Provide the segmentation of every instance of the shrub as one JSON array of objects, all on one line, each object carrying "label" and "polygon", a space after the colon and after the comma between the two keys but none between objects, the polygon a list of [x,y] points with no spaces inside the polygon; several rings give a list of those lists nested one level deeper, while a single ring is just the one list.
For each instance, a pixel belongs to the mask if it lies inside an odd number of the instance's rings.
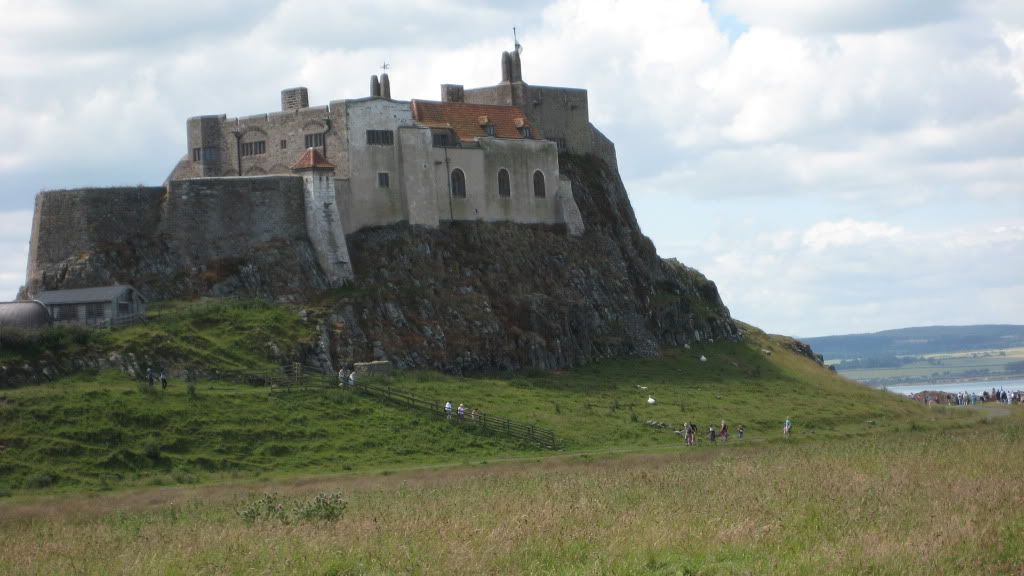
[{"label": "shrub", "polygon": [[56,483],[57,478],[53,475],[45,473],[38,473],[27,476],[23,483],[24,487],[28,489],[39,489],[49,487]]},{"label": "shrub", "polygon": [[159,442],[153,439],[148,439],[143,446],[143,454],[148,458],[155,461],[161,459],[161,450]]},{"label": "shrub", "polygon": [[278,522],[282,524],[290,524],[296,522],[332,522],[340,518],[348,503],[338,494],[320,493],[311,498],[287,502],[278,495],[271,493],[262,495],[244,502],[237,512],[242,520],[248,524],[259,522]]}]

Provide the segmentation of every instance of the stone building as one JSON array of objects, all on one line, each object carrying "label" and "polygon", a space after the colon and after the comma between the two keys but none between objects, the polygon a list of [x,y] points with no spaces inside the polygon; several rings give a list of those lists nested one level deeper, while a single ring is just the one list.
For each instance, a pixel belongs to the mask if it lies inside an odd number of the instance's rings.
[{"label": "stone building", "polygon": [[121,326],[138,322],[145,318],[146,300],[134,287],[126,285],[109,286],[62,290],[42,291],[35,294],[35,300],[45,306],[54,324],[74,324],[101,327]]},{"label": "stone building", "polygon": [[[436,227],[441,221],[462,220],[507,221],[531,224],[565,224],[573,235],[584,230],[567,181],[558,172],[558,150],[576,153],[594,152],[594,143],[607,141],[589,122],[586,90],[529,86],[522,81],[518,54],[503,56],[503,81],[496,86],[466,90],[457,85],[443,85],[441,102],[392,100],[389,75],[373,76],[368,98],[332,101],[326,106],[310,107],[307,89],[300,87],[282,91],[280,112],[234,118],[223,115],[194,117],[187,121],[188,151],[169,176],[170,181],[198,178],[292,174],[291,166],[306,149],[315,148],[334,169],[335,206],[345,234],[364,228],[401,222]],[[609,142],[601,148],[607,159],[614,161],[614,149]]]}]

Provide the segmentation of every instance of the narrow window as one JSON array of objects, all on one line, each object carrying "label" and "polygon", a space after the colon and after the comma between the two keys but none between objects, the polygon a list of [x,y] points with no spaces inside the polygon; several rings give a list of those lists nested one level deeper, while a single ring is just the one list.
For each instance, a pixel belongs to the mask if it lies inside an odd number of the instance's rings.
[{"label": "narrow window", "polygon": [[366,130],[367,144],[370,145],[386,145],[390,146],[393,145],[394,139],[394,133],[390,130]]},{"label": "narrow window", "polygon": [[450,139],[450,135],[447,133],[433,133],[433,147],[446,147],[451,146]]},{"label": "narrow window", "polygon": [[248,156],[265,154],[266,150],[266,141],[256,141],[254,142],[245,142],[241,144],[241,154],[243,157]]},{"label": "narrow window", "polygon": [[451,193],[453,197],[464,198],[466,197],[466,182],[464,173],[461,169],[455,168],[451,174]]},{"label": "narrow window", "polygon": [[219,149],[216,147],[202,147],[202,161],[207,162],[215,162],[219,160]]},{"label": "narrow window", "polygon": [[192,148],[192,159],[194,162],[198,162],[201,160],[202,156],[202,148]]},{"label": "narrow window", "polygon": [[520,128],[519,129],[520,135],[524,138],[531,138],[531,134],[530,127],[528,126],[524,126]]},{"label": "narrow window", "polygon": [[304,140],[305,148],[309,148],[322,147],[324,143],[324,133],[315,133],[311,134],[305,134]]},{"label": "narrow window", "polygon": [[487,136],[491,137],[495,137],[496,135],[496,129],[494,125],[492,124],[488,124],[483,127]]},{"label": "narrow window", "polygon": [[499,196],[509,197],[511,192],[510,187],[510,179],[508,171],[505,169],[500,169],[498,173],[498,190]]},{"label": "narrow window", "polygon": [[285,139],[281,139],[280,142],[280,149],[286,149],[287,147],[287,140]]},{"label": "narrow window", "polygon": [[378,172],[378,187],[383,188],[390,188],[389,179],[389,173],[385,172]]},{"label": "narrow window", "polygon": [[543,173],[539,170],[536,170],[533,176],[533,183],[534,193],[535,197],[545,197],[545,181]]}]

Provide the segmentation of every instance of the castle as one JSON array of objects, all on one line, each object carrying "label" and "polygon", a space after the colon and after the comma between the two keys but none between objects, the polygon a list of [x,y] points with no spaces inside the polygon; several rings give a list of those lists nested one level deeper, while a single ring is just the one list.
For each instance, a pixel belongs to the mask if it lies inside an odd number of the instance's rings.
[{"label": "castle", "polygon": [[177,266],[196,270],[283,239],[308,241],[327,287],[343,285],[354,278],[345,235],[370,227],[404,223],[435,228],[442,222],[466,220],[563,225],[570,235],[581,235],[585,227],[568,181],[559,171],[559,152],[597,155],[615,167],[614,145],[589,122],[587,91],[580,89],[529,85],[523,81],[519,52],[502,53],[502,80],[497,85],[473,89],[451,84],[442,85],[440,101],[392,99],[389,75],[372,76],[369,97],[334,101],[325,106],[310,106],[307,88],[290,88],[281,92],[281,111],[245,117],[201,116],[187,119],[187,150],[162,187],[49,191],[37,195],[27,282],[28,293],[87,282],[83,277],[66,282],[79,254],[142,237],[147,243],[159,242],[174,254]]}]

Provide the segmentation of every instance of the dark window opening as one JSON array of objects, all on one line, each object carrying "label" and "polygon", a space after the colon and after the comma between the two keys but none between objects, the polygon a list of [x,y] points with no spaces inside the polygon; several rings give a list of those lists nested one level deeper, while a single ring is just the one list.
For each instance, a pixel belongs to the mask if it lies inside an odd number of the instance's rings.
[{"label": "dark window opening", "polygon": [[216,147],[203,147],[202,150],[202,162],[215,162],[219,160],[219,149]]},{"label": "dark window opening", "polygon": [[466,182],[464,173],[461,169],[455,168],[451,174],[451,192],[453,197],[464,198],[466,197]]},{"label": "dark window opening", "polygon": [[378,178],[378,187],[385,188],[390,188],[389,179],[389,173],[385,172],[380,172],[377,174]]},{"label": "dark window opening", "polygon": [[433,147],[448,147],[453,145],[451,135],[446,132],[444,133],[433,133]]},{"label": "dark window opening", "polygon": [[266,141],[256,141],[254,142],[243,142],[241,145],[241,156],[245,157],[248,156],[264,154],[266,151]]},{"label": "dark window opening", "polygon": [[192,148],[192,159],[194,162],[198,162],[201,160],[202,156],[202,148]]},{"label": "dark window opening", "polygon": [[498,171],[498,196],[509,197],[511,193],[510,178],[508,171],[505,168]]},{"label": "dark window opening", "polygon": [[533,183],[534,193],[535,197],[546,197],[545,185],[545,181],[544,176],[542,172],[538,170],[534,172],[533,179]]},{"label": "dark window opening", "polygon": [[394,133],[390,130],[366,130],[367,144],[370,145],[393,145],[394,141]]},{"label": "dark window opening", "polygon": [[531,131],[529,126],[524,126],[520,128],[519,129],[520,135],[524,138],[531,138]]},{"label": "dark window opening", "polygon": [[309,148],[322,147],[324,143],[324,133],[314,133],[312,134],[306,134],[304,139],[305,141],[305,148]]},{"label": "dark window opening", "polygon": [[483,127],[487,136],[491,137],[495,137],[496,135],[496,129],[494,125],[492,124],[488,124]]},{"label": "dark window opening", "polygon": [[283,139],[281,139],[280,142],[280,149],[286,149],[287,147],[287,140]]}]

